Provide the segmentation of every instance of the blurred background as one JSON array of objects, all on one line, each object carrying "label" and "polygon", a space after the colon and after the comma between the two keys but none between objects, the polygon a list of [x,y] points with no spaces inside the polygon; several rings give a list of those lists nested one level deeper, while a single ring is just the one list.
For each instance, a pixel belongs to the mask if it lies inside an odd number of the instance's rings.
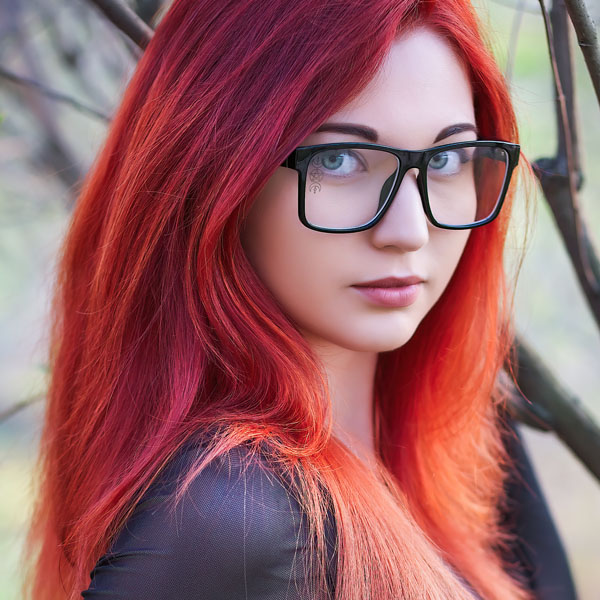
[{"label": "blurred background", "polygon": [[[0,422],[0,565],[0,600],[18,599],[20,579],[17,566],[26,521],[31,505],[32,470],[41,424],[44,391],[49,294],[53,282],[56,253],[77,196],[78,183],[89,168],[107,132],[107,121],[119,102],[139,56],[134,45],[85,0],[0,0],[0,414],[22,400],[37,399]],[[511,270],[520,251],[527,252],[517,287],[515,317],[519,333],[537,350],[554,374],[600,422],[600,340],[543,197],[535,187],[536,219],[526,249],[523,244],[524,200],[519,194],[506,265]],[[544,29],[537,0],[475,0],[499,63],[509,77],[520,126],[523,151],[530,161],[554,154],[556,145],[553,85]],[[521,426],[526,445],[566,549],[581,600],[600,598],[600,486],[555,435]],[[582,57],[573,42],[579,129],[585,184],[579,199],[596,247],[600,246],[600,113]],[[586,0],[597,23],[600,19],[599,0]],[[140,13],[153,3],[141,1],[128,3]],[[50,90],[70,97],[75,103],[49,97]],[[26,84],[10,79],[13,73],[31,81]]]}]

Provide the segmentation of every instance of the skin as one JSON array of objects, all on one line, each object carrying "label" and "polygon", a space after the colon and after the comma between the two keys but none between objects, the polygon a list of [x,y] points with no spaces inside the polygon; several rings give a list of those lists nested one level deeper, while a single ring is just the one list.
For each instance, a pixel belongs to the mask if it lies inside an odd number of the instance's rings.
[{"label": "skin", "polygon": [[[241,241],[247,256],[258,275],[299,329],[322,361],[329,380],[334,422],[334,434],[370,466],[376,455],[371,417],[374,375],[378,353],[399,348],[410,339],[425,316],[441,296],[458,264],[471,230],[444,230],[431,225],[423,211],[414,169],[406,174],[391,206],[381,221],[369,230],[354,233],[336,234],[313,231],[302,225],[297,214],[297,173],[293,170],[279,166],[259,194],[244,224]],[[395,41],[380,70],[358,97],[325,122],[365,124],[380,133],[378,143],[408,149],[422,149],[446,143],[477,139],[473,130],[456,133],[435,141],[442,130],[455,124],[475,123],[471,86],[466,71],[449,44],[432,30],[420,28],[400,37]],[[381,307],[364,298],[352,285],[384,277],[418,275],[423,279],[416,302],[406,307]],[[315,131],[299,145],[348,141],[369,141],[355,134]]]}]

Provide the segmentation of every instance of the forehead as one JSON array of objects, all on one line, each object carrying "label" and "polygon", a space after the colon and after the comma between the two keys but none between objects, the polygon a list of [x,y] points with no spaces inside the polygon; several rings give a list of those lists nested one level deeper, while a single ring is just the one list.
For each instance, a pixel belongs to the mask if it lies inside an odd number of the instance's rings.
[{"label": "forehead", "polygon": [[379,144],[418,149],[431,145],[438,133],[450,124],[470,122],[475,124],[471,85],[465,67],[452,47],[440,34],[425,28],[419,28],[396,38],[379,71],[365,89],[341,110],[330,117],[327,121],[343,121],[368,125],[380,133]]}]

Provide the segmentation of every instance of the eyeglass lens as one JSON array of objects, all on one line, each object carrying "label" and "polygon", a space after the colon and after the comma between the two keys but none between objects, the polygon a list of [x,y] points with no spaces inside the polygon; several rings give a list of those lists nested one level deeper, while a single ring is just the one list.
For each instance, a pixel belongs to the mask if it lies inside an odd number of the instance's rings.
[{"label": "eyeglass lens", "polygon": [[[305,214],[309,223],[319,227],[334,229],[354,228],[365,224],[374,218],[388,198],[394,185],[400,165],[397,157],[389,152],[377,149],[351,148],[335,148],[321,151],[311,157],[307,171],[305,195]],[[508,155],[503,148],[483,146],[468,146],[439,151],[430,158],[427,165],[426,189],[431,212],[437,222],[443,225],[469,225],[487,218],[493,214],[500,198],[509,164]]]}]

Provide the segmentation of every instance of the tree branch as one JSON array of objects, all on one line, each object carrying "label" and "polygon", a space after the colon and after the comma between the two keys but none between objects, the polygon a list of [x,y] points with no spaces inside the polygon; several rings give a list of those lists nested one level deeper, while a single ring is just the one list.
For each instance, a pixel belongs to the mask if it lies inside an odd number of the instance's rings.
[{"label": "tree branch", "polygon": [[525,9],[525,0],[518,0],[518,4],[515,8],[515,13],[512,24],[505,73],[505,77],[508,83],[511,84],[512,80],[515,58],[519,35]]},{"label": "tree branch", "polygon": [[141,48],[145,49],[149,43],[153,35],[153,30],[132,10],[121,0],[89,0],[98,7],[111,22]]},{"label": "tree branch", "polygon": [[578,43],[582,51],[596,94],[599,104],[600,102],[600,50],[598,40],[598,36],[595,25],[591,16],[588,11],[584,0],[564,0],[577,35]]},{"label": "tree branch", "polygon": [[[517,382],[519,390],[515,389],[514,399],[509,406],[509,411],[516,419],[540,429],[552,429],[594,476],[600,481],[600,429],[579,399],[568,392],[558,381],[533,350],[522,340],[517,338],[516,343],[518,357]],[[526,414],[525,420],[522,418],[524,409]]]},{"label": "tree branch", "polygon": [[11,406],[4,410],[0,411],[0,424],[7,420],[12,416],[16,414],[22,410],[44,399],[46,395],[42,394],[38,394],[26,399],[20,401]]},{"label": "tree branch", "polygon": [[600,263],[591,239],[581,218],[577,196],[577,189],[581,186],[582,179],[579,163],[573,96],[572,75],[572,68],[566,19],[566,11],[563,0],[555,0],[553,8],[552,25],[543,0],[539,0],[546,31],[557,97],[556,102],[559,137],[557,152],[555,158],[541,158],[534,163],[534,170],[539,180],[591,311],[600,329]]},{"label": "tree branch", "polygon": [[36,81],[14,73],[0,66],[0,77],[7,79],[18,84],[27,86],[35,89],[44,95],[54,100],[68,104],[78,110],[82,112],[90,114],[106,122],[110,122],[110,117],[106,114],[75,99],[63,93],[55,91]]},{"label": "tree branch", "polygon": [[[80,168],[80,163],[70,142],[65,136],[57,118],[56,111],[52,111],[47,101],[39,94],[33,93],[30,87],[26,86],[22,89],[15,92],[19,102],[28,105],[31,113],[38,120],[42,144],[38,151],[36,159],[52,170],[68,189],[72,198],[84,175]],[[23,28],[22,7],[20,3],[16,3],[13,10],[7,14],[21,55],[24,70],[31,80],[38,81],[44,81],[43,68],[40,63],[36,52]]]}]

